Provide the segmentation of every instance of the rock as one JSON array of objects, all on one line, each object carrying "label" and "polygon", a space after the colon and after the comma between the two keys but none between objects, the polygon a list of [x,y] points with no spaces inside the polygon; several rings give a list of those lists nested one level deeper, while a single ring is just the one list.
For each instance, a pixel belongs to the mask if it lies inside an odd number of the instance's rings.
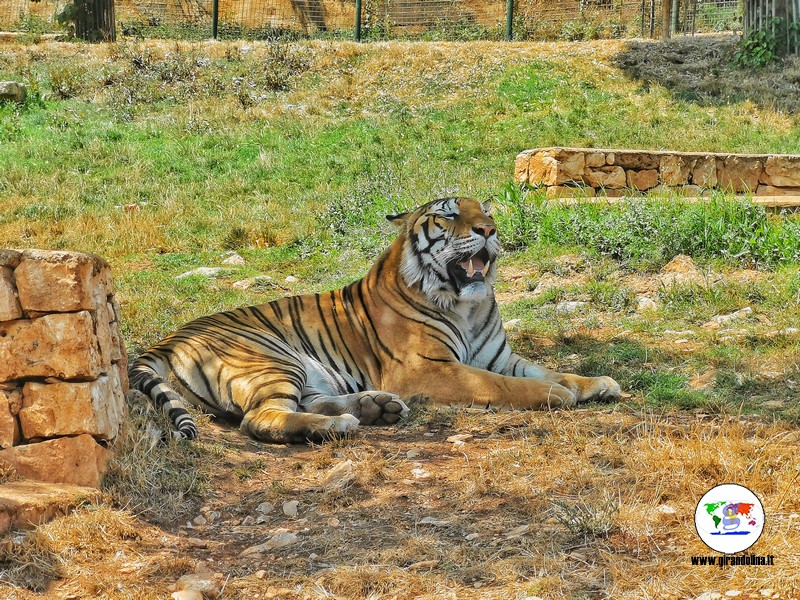
[{"label": "rock", "polygon": [[582,182],[584,172],[586,167],[584,154],[580,152],[565,151],[559,148],[554,148],[536,152],[531,155],[528,165],[528,184],[535,185],[559,186],[567,182]]},{"label": "rock", "polygon": [[426,560],[422,561],[416,562],[405,568],[410,571],[429,570],[434,568],[439,565],[439,560]]},{"label": "rock", "polygon": [[735,156],[729,156],[724,159],[717,159],[717,184],[723,191],[732,191],[737,193],[752,192],[756,191],[763,168],[762,162],[758,159]]},{"label": "rock", "polygon": [[756,196],[800,196],[800,187],[776,187],[768,185],[759,184],[756,191]]},{"label": "rock", "polygon": [[557,313],[566,314],[572,314],[577,312],[588,305],[588,302],[582,301],[562,301],[557,304],[555,308]]},{"label": "rock", "polygon": [[267,285],[274,281],[272,277],[268,275],[261,275],[234,282],[232,286],[237,289],[241,289],[245,290],[255,286],[256,287]]},{"label": "rock", "polygon": [[770,186],[789,187],[800,186],[800,157],[794,156],[770,156],[765,160],[764,169],[760,178],[761,182]]},{"label": "rock", "polygon": [[9,448],[19,443],[21,436],[20,428],[17,416],[20,409],[22,398],[21,390],[0,390],[0,449]]},{"label": "rock", "polygon": [[0,451],[0,470],[4,465],[21,477],[51,483],[65,483],[89,487],[98,487],[105,469],[108,454],[108,450],[97,443],[91,435],[84,434],[79,436],[59,438],[38,443],[12,447]]},{"label": "rock", "polygon": [[203,600],[204,596],[202,592],[195,590],[182,590],[171,593],[171,597],[175,600]]},{"label": "rock", "polygon": [[245,261],[243,257],[236,253],[233,253],[221,262],[223,265],[232,266],[241,266],[245,264]]},{"label": "rock", "polygon": [[503,326],[504,330],[509,331],[514,331],[520,328],[520,326],[522,323],[522,319],[511,319],[511,320],[503,322]]},{"label": "rock", "polygon": [[604,153],[600,152],[593,152],[585,154],[585,165],[587,168],[592,167],[603,167],[606,163],[606,158]]},{"label": "rock", "polygon": [[677,513],[675,508],[666,504],[658,505],[655,510],[659,513],[665,515],[673,515]]},{"label": "rock", "polygon": [[6,266],[0,266],[0,321],[7,321],[21,318],[23,315],[18,295],[11,268]]},{"label": "rock", "polygon": [[464,536],[466,541],[472,541],[480,537],[481,533],[471,533]]},{"label": "rock", "polygon": [[176,584],[177,591],[195,591],[207,596],[214,598],[218,597],[221,592],[221,587],[219,579],[216,574],[206,571],[196,573],[188,574],[179,578]]},{"label": "rock", "polygon": [[691,179],[691,183],[702,188],[712,188],[716,187],[718,182],[717,175],[717,162],[715,157],[709,155],[698,158],[692,170]]},{"label": "rock", "polygon": [[420,466],[417,466],[411,470],[412,476],[416,479],[425,479],[430,477],[430,473],[426,470]]},{"label": "rock", "polygon": [[218,275],[222,270],[222,268],[214,267],[198,267],[198,268],[185,272],[176,276],[174,279],[178,280],[194,276],[210,277],[214,277]]},{"label": "rock", "polygon": [[739,320],[751,314],[753,311],[751,307],[746,307],[729,314],[718,315],[713,318],[702,326],[704,329],[719,329],[724,325],[728,324],[734,321]]},{"label": "rock", "polygon": [[272,512],[275,508],[274,504],[267,502],[262,502],[255,508],[259,513],[266,514]]},{"label": "rock", "polygon": [[26,382],[22,391],[22,408],[18,414],[23,435],[27,439],[74,435],[86,433],[103,440],[115,440],[125,415],[125,405],[120,383],[112,381],[111,377],[103,375],[93,382],[59,382],[50,384],[33,382]]},{"label": "rock", "polygon": [[624,168],[617,166],[611,166],[607,167],[602,167],[598,169],[588,169],[586,176],[587,183],[596,188],[623,189],[627,184],[627,178]]},{"label": "rock", "polygon": [[282,533],[278,533],[273,536],[267,542],[246,548],[241,554],[243,556],[259,553],[274,549],[283,547],[297,543],[300,540],[296,533],[284,532]]},{"label": "rock", "polygon": [[326,521],[327,525],[331,527],[337,527],[341,524],[338,518],[332,517]]},{"label": "rock", "polygon": [[447,526],[451,525],[451,522],[447,520],[434,518],[435,517],[424,517],[417,523],[427,525],[431,525],[435,527],[443,526]]},{"label": "rock", "polygon": [[655,169],[647,169],[639,171],[627,170],[627,187],[636,190],[643,191],[648,190],[657,186],[659,182],[659,172]]},{"label": "rock", "polygon": [[0,534],[4,534],[10,529],[29,529],[45,523],[53,518],[67,514],[77,506],[84,502],[100,502],[101,494],[97,489],[61,483],[56,484],[30,481],[4,481],[0,488]]},{"label": "rock", "polygon": [[27,90],[25,85],[21,82],[9,81],[2,81],[0,84],[0,101],[9,101],[19,103],[24,103],[27,96]]},{"label": "rock", "polygon": [[525,185],[529,183],[529,166],[530,158],[533,152],[531,151],[523,151],[515,157],[514,170],[514,179],[517,183]]},{"label": "rock", "polygon": [[251,526],[256,524],[256,519],[252,515],[248,515],[241,521],[241,525],[244,526]]},{"label": "rock", "polygon": [[284,281],[287,283],[294,283],[298,282],[298,278],[296,276],[290,275],[286,277]]},{"label": "rock", "polygon": [[520,537],[525,534],[530,530],[530,526],[526,524],[527,525],[522,525],[512,529],[507,532],[504,539],[508,540]]},{"label": "rock", "polygon": [[109,289],[110,283],[109,266],[103,259],[89,254],[59,251],[27,250],[22,253],[21,261],[14,271],[19,300],[23,310],[27,312],[71,312],[83,310],[96,310],[100,304],[105,305],[107,296],[113,293],[113,288]]},{"label": "rock", "polygon": [[290,518],[294,518],[297,517],[298,511],[299,501],[295,500],[290,501],[283,502],[282,508],[283,514]]},{"label": "rock", "polygon": [[262,569],[255,572],[254,575],[257,579],[264,579],[264,578],[266,575],[266,571]]},{"label": "rock", "polygon": [[658,309],[660,306],[660,304],[651,298],[641,295],[643,296],[637,296],[636,301],[636,311],[639,312],[653,311]]},{"label": "rock", "polygon": [[325,492],[330,492],[345,489],[351,485],[356,478],[354,463],[350,458],[339,463],[329,470],[324,479],[322,486]]},{"label": "rock", "polygon": [[701,594],[693,600],[717,600],[723,597],[721,594],[717,592],[708,591]]},{"label": "rock", "polygon": [[765,588],[760,590],[760,594],[765,597],[771,597],[775,594],[775,590],[771,588]]},{"label": "rock", "polygon": [[725,596],[731,598],[740,596],[743,593],[739,590],[730,590],[726,592],[725,591]]},{"label": "rock", "polygon": [[666,155],[661,157],[659,169],[659,177],[662,183],[667,186],[682,186],[688,184],[691,168],[695,162],[679,155]]},{"label": "rock", "polygon": [[691,257],[684,255],[677,255],[662,268],[658,276],[661,283],[666,287],[670,287],[677,284],[689,284],[706,285],[706,279],[697,267]]},{"label": "rock", "polygon": [[88,310],[75,313],[46,315],[32,320],[19,320],[0,323],[0,355],[9,358],[0,362],[0,382],[33,377],[55,377],[61,379],[95,379],[110,366],[103,362],[94,332],[94,321]]},{"label": "rock", "polygon": [[192,524],[200,526],[205,525],[208,523],[207,519],[203,516],[202,515],[198,515],[192,520]]},{"label": "rock", "polygon": [[465,442],[473,439],[473,434],[456,434],[448,437],[446,441],[452,443],[461,442]]},{"label": "rock", "polygon": [[[658,155],[651,153],[639,151],[630,151],[622,150],[613,152],[613,162],[607,163],[621,166],[627,170],[631,169],[640,170],[655,170],[659,168],[660,160]],[[607,158],[611,155],[607,154]]]},{"label": "rock", "polygon": [[421,453],[415,449],[411,449],[406,452],[406,458],[408,459],[412,459],[418,457]]}]

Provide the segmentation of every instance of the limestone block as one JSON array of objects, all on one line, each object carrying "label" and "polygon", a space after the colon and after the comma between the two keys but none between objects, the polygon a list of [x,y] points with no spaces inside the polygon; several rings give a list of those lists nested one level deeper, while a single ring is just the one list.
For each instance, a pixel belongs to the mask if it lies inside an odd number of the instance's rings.
[{"label": "limestone block", "polygon": [[756,196],[800,196],[800,187],[777,187],[768,185],[760,184],[756,191]]},{"label": "limestone block", "polygon": [[643,170],[658,169],[660,162],[658,155],[646,152],[634,151],[615,151],[613,154],[613,162],[608,164],[612,164],[625,168],[626,170],[630,169]]},{"label": "limestone block", "polygon": [[105,469],[108,456],[108,450],[96,442],[92,435],[84,434],[79,436],[59,438],[38,443],[12,447],[0,451],[0,469],[4,466],[23,478],[54,483],[64,483],[98,488]]},{"label": "limestone block", "polygon": [[94,310],[101,298],[105,302],[109,277],[107,264],[101,258],[88,254],[58,251],[27,250],[22,253],[22,258],[14,273],[20,300],[23,310],[40,313],[51,312],[66,312],[84,310]]},{"label": "limestone block", "polygon": [[603,167],[606,163],[606,158],[604,153],[600,152],[591,152],[585,155],[585,165],[587,168],[592,167]]},{"label": "limestone block", "polygon": [[627,184],[626,174],[623,168],[618,166],[609,166],[611,167],[591,168],[587,168],[585,179],[590,186],[616,189],[624,188]]},{"label": "limestone block", "polygon": [[800,187],[800,157],[796,156],[771,156],[766,159],[763,171],[760,178],[761,183],[772,186],[789,187]]},{"label": "limestone block", "polygon": [[111,321],[107,307],[107,303],[104,298],[99,304],[96,310],[92,314],[95,331],[103,365],[108,365],[112,362],[113,346],[114,342],[111,327]]},{"label": "limestone block", "polygon": [[22,317],[22,309],[18,297],[11,267],[5,266],[0,266],[0,321],[5,321],[17,319]]},{"label": "limestone block", "polygon": [[535,152],[529,160],[528,180],[531,185],[543,185],[552,186],[561,185],[567,182],[582,182],[585,169],[585,158],[583,152],[569,151],[558,148]]},{"label": "limestone block", "polygon": [[514,171],[514,179],[517,184],[529,184],[529,164],[532,151],[524,151],[517,155],[515,160]]},{"label": "limestone block", "polygon": [[660,179],[663,184],[669,186],[678,186],[688,184],[690,172],[694,161],[679,155],[666,155],[661,157],[659,172]]},{"label": "limestone block", "polygon": [[717,158],[717,173],[718,185],[722,190],[740,193],[745,192],[753,192],[757,189],[759,181],[763,168],[761,160],[736,156],[729,156],[723,160]]},{"label": "limestone block", "polygon": [[81,434],[89,434],[99,439],[112,440],[117,436],[124,414],[124,407],[121,401],[122,393],[118,375],[109,373],[91,382],[74,383],[70,382],[47,383],[27,382],[23,388],[23,405],[18,415],[23,435],[27,440]]},{"label": "limestone block", "polygon": [[42,524],[56,517],[65,515],[81,503],[86,501],[99,502],[102,494],[98,489],[62,484],[53,484],[29,481],[5,482],[0,488],[0,535],[11,529],[29,529]]},{"label": "limestone block", "polygon": [[717,186],[718,179],[717,176],[717,162],[714,156],[709,155],[698,158],[696,163],[692,170],[691,179],[691,183],[702,188],[712,188]]},{"label": "limestone block", "polygon": [[94,332],[94,326],[91,313],[83,311],[76,313],[47,315],[36,319],[0,322],[0,382],[9,381],[26,377],[56,377],[60,379],[96,379],[102,372],[106,372],[110,365],[103,363]]},{"label": "limestone block", "polygon": [[657,169],[646,169],[641,171],[627,170],[627,185],[632,189],[642,191],[653,188],[659,184],[659,175]]},{"label": "limestone block", "polygon": [[17,444],[20,439],[20,433],[19,424],[16,415],[18,413],[21,402],[21,394],[19,390],[0,390],[0,449],[7,448]]}]

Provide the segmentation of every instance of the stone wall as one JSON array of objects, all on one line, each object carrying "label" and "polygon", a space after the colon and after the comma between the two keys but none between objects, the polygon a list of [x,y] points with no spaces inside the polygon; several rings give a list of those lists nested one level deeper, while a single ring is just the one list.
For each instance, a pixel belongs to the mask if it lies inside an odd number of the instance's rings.
[{"label": "stone wall", "polygon": [[118,327],[120,308],[115,298],[110,268],[104,260],[92,255],[68,252],[32,250],[0,250],[0,476],[97,487],[104,471],[109,445],[118,434],[126,410],[124,395],[127,390],[127,358]]},{"label": "stone wall", "polygon": [[749,193],[759,196],[800,196],[800,156],[786,155],[753,155],[737,154],[567,148],[554,147],[527,150],[520,153],[515,160],[515,182],[533,187],[546,187],[549,197],[576,196],[619,196],[660,190],[673,191],[685,196],[697,197],[707,195],[714,190],[738,193]]}]

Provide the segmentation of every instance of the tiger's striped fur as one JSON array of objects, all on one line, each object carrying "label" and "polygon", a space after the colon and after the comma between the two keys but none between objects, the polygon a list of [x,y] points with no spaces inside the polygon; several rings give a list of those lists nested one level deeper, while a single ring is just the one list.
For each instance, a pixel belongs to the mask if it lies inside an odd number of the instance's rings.
[{"label": "tiger's striped fur", "polygon": [[448,198],[433,201],[411,212],[389,217],[401,228],[397,238],[362,279],[333,292],[282,298],[268,303],[205,316],[187,324],[139,357],[130,369],[131,386],[147,394],[156,405],[169,413],[181,437],[196,438],[197,429],[185,407],[184,398],[214,414],[241,419],[241,429],[258,439],[275,442],[295,442],[351,432],[360,424],[391,424],[409,413],[402,399],[424,396],[436,403],[502,409],[535,409],[545,407],[570,407],[589,398],[616,398],[621,390],[609,377],[590,378],[553,372],[522,359],[508,346],[493,292],[500,246],[494,222],[485,206],[471,198]]}]

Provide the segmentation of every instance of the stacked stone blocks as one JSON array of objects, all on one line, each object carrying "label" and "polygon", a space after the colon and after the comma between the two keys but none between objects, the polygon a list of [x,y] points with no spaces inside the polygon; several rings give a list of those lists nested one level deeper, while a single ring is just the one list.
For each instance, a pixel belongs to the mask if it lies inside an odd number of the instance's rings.
[{"label": "stacked stone blocks", "polygon": [[620,196],[658,190],[673,191],[685,196],[702,196],[716,190],[741,194],[748,193],[760,196],[800,196],[800,156],[788,155],[753,155],[737,154],[567,148],[554,147],[525,150],[518,155],[515,162],[515,179],[517,183],[537,187],[545,186],[549,197],[582,196]]},{"label": "stacked stone blocks", "polygon": [[0,250],[0,474],[33,480],[98,487],[104,470],[109,445],[117,436],[125,414],[124,394],[127,389],[127,358],[119,332],[120,307],[115,297],[110,268],[102,258],[82,253],[33,250]]}]

